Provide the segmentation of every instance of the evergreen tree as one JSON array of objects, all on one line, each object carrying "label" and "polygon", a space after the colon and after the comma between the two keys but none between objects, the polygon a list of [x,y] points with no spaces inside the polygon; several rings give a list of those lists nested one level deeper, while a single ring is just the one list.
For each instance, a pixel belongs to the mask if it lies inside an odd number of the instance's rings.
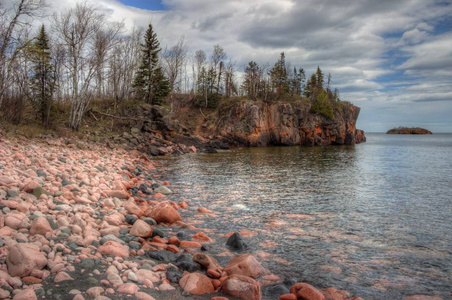
[{"label": "evergreen tree", "polygon": [[316,73],[316,86],[319,91],[323,90],[324,81],[324,77],[323,73],[318,65]]},{"label": "evergreen tree", "polygon": [[285,60],[285,55],[283,51],[280,56],[280,59],[276,62],[274,66],[270,71],[270,75],[272,83],[272,87],[276,92],[278,94],[284,94],[288,92],[289,90],[289,84],[287,76],[287,72]]},{"label": "evergreen tree", "polygon": [[318,113],[323,116],[329,119],[334,119],[334,112],[332,104],[330,100],[326,91],[321,91],[316,97],[314,102],[311,107],[311,111],[315,113]]},{"label": "evergreen tree", "polygon": [[245,74],[243,84],[242,83],[242,88],[247,94],[251,99],[256,100],[258,96],[259,91],[260,79],[262,71],[257,63],[253,61],[250,61],[245,69]]},{"label": "evergreen tree", "polygon": [[170,91],[170,87],[168,79],[164,75],[158,60],[158,55],[161,50],[160,45],[155,32],[154,32],[151,24],[150,23],[147,31],[146,31],[144,44],[141,45],[142,57],[142,62],[135,76],[134,84],[133,84],[137,98],[141,99],[151,104],[161,104],[165,97],[169,95]]},{"label": "evergreen tree", "polygon": [[316,74],[312,74],[310,78],[307,82],[306,87],[304,93],[306,97],[310,97],[315,94],[315,92],[317,85],[317,79]]},{"label": "evergreen tree", "polygon": [[33,43],[31,51],[32,62],[33,64],[31,80],[31,86],[33,98],[38,107],[38,112],[41,116],[42,125],[47,129],[50,125],[50,111],[52,103],[52,100],[55,83],[54,69],[51,60],[51,55],[48,36],[47,36],[44,25],[42,25],[35,42]]}]

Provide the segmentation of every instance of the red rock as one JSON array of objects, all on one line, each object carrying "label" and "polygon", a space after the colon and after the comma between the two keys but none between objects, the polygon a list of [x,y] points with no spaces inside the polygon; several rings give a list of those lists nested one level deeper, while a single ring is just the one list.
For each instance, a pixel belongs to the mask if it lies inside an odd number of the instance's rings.
[{"label": "red rock", "polygon": [[[196,253],[193,257],[193,261],[198,263],[203,266],[207,269],[210,270],[216,270],[221,269],[221,266],[218,261],[214,258],[206,254],[202,253]],[[218,275],[220,275],[219,273],[218,273],[217,271]],[[219,279],[220,276],[218,276]]]},{"label": "red rock", "polygon": [[212,297],[211,300],[230,300],[228,298],[224,297]]},{"label": "red rock", "polygon": [[19,291],[13,298],[13,300],[37,300],[37,297],[34,290],[32,289],[24,289],[26,290]]},{"label": "red rock", "polygon": [[225,279],[222,284],[222,290],[229,295],[235,297],[245,300],[259,300],[262,298],[261,287],[259,283],[252,278],[240,275],[233,274]]},{"label": "red rock", "polygon": [[163,244],[167,244],[168,242],[169,241],[159,236],[156,236],[152,238],[152,242],[160,243]]},{"label": "red rock", "polygon": [[201,213],[207,213],[205,214],[213,213],[212,211],[208,209],[203,207],[199,207],[197,211]]},{"label": "red rock", "polygon": [[74,280],[70,275],[65,272],[61,272],[57,274],[54,279],[54,282],[57,283],[64,281],[72,281]]},{"label": "red rock", "polygon": [[228,264],[224,270],[226,271],[228,275],[236,274],[250,277],[255,278],[262,274],[266,271],[257,260],[256,257],[250,254],[242,254],[232,259]]},{"label": "red rock", "polygon": [[[12,212],[6,214],[4,218],[4,224],[12,229],[16,230],[27,227],[28,225],[28,219],[26,215],[24,213],[16,211],[10,211]],[[17,203],[18,202],[12,201],[7,201],[12,203],[13,202]]]},{"label": "red rock", "polygon": [[215,289],[212,283],[211,279],[204,275],[199,273],[190,273],[180,278],[179,284],[183,290],[189,292],[190,294],[203,295],[207,293],[211,293],[215,291]]},{"label": "red rock", "polygon": [[325,300],[325,296],[318,290],[314,287],[306,283],[296,283],[291,287],[290,291],[291,293],[296,295],[303,300]]},{"label": "red rock", "polygon": [[47,259],[44,253],[40,251],[39,247],[37,245],[26,243],[19,243],[12,247],[9,252],[6,259],[9,274],[14,277],[14,276],[18,276],[23,277],[30,275],[34,269],[42,269],[47,263]]},{"label": "red rock", "polygon": [[199,232],[193,235],[193,239],[196,240],[204,242],[213,242],[212,239],[209,238],[206,234],[202,232]]},{"label": "red rock", "polygon": [[128,199],[130,198],[130,194],[127,192],[123,190],[110,190],[108,191],[104,191],[105,194],[109,197],[113,197],[121,199]]},{"label": "red rock", "polygon": [[183,201],[184,202],[180,202],[179,205],[180,207],[186,209],[184,208],[188,208],[188,207],[187,203]]},{"label": "red rock", "polygon": [[24,191],[28,193],[32,193],[35,188],[40,187],[41,187],[41,185],[35,181],[33,180],[29,181],[23,188],[23,192]]},{"label": "red rock", "polygon": [[297,296],[293,294],[289,293],[290,294],[284,294],[279,296],[279,300],[297,300]]},{"label": "red rock", "polygon": [[339,290],[331,287],[329,288],[328,288],[320,290],[323,294],[327,300],[345,300],[350,297],[350,293],[348,291],[344,290]]},{"label": "red rock", "polygon": [[30,234],[33,235],[39,234],[45,237],[46,233],[53,233],[53,231],[47,219],[43,215],[42,217],[38,217],[35,219],[33,221],[30,228]]},{"label": "red rock", "polygon": [[157,288],[161,291],[171,291],[176,289],[168,283],[164,282],[165,283],[159,284],[161,285]]},{"label": "red rock", "polygon": [[[414,296],[409,296],[404,298],[404,300],[444,300],[440,297],[436,296],[418,295],[412,295]],[[364,300],[360,297],[354,297],[352,298],[346,300]]]},{"label": "red rock", "polygon": [[217,290],[220,286],[221,288],[222,282],[220,280],[216,279],[212,279],[212,283],[214,286],[215,290]]},{"label": "red rock", "polygon": [[184,249],[189,248],[200,248],[203,246],[200,243],[191,241],[181,241],[179,246]]},{"label": "red rock", "polygon": [[104,244],[98,247],[98,252],[103,255],[110,255],[122,257],[129,257],[129,252],[127,248],[119,243],[114,241],[109,241]]},{"label": "red rock", "polygon": [[42,281],[42,279],[36,277],[30,276],[25,276],[27,277],[23,277],[22,280],[27,283],[32,284],[41,283]]},{"label": "red rock", "polygon": [[180,240],[177,238],[179,237],[173,236],[168,239],[168,243],[174,245],[178,246],[180,244]]},{"label": "red rock", "polygon": [[166,250],[170,251],[177,254],[179,253],[179,248],[177,246],[173,245],[167,245]]},{"label": "red rock", "polygon": [[136,284],[132,283],[125,283],[121,285],[120,285],[117,290],[119,293],[134,294],[138,292],[139,290],[139,288]]},{"label": "red rock", "polygon": [[153,218],[157,223],[166,223],[171,224],[177,221],[181,221],[182,219],[178,212],[174,209],[168,201],[165,201],[160,203],[153,207],[148,209],[145,213],[146,216],[149,217]]},{"label": "red rock", "polygon": [[142,220],[137,220],[133,225],[130,231],[130,234],[134,236],[147,238],[151,236],[153,231],[152,227],[149,224]]}]

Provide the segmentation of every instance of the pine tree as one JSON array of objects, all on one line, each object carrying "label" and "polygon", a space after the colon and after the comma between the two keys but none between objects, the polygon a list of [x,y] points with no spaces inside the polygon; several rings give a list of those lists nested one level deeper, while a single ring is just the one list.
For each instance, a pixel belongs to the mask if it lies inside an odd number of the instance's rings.
[{"label": "pine tree", "polygon": [[316,73],[316,86],[318,90],[322,91],[323,89],[324,81],[324,77],[323,73],[318,65]]},{"label": "pine tree", "polygon": [[135,76],[133,85],[137,98],[141,99],[151,104],[161,104],[165,97],[169,95],[170,91],[168,79],[164,75],[158,60],[158,55],[161,50],[160,45],[155,32],[154,32],[151,24],[150,23],[147,31],[146,31],[144,44],[141,45],[142,49],[142,62]]},{"label": "pine tree", "polygon": [[51,109],[53,93],[55,85],[55,79],[53,66],[51,60],[51,56],[48,37],[45,31],[44,25],[42,25],[35,42],[33,43],[31,51],[32,54],[33,72],[31,80],[31,87],[33,95],[33,99],[38,107],[38,112],[41,116],[42,125],[47,129],[50,125],[50,109]]},{"label": "pine tree", "polygon": [[280,56],[280,59],[275,63],[274,67],[270,70],[270,74],[272,83],[272,87],[276,90],[277,94],[284,94],[288,92],[289,90],[289,82],[288,82],[286,66],[285,59],[285,55],[283,51]]}]

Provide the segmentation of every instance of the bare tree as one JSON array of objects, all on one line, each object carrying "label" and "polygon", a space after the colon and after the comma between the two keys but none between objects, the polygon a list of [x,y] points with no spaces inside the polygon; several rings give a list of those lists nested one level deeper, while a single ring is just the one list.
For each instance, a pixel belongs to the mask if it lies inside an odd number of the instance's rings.
[{"label": "bare tree", "polygon": [[164,65],[164,69],[170,83],[170,91],[173,92],[178,88],[181,89],[182,72],[182,68],[185,62],[187,55],[188,47],[184,40],[184,36],[182,35],[177,44],[170,48],[171,49],[166,48],[163,52],[162,56]]},{"label": "bare tree", "polygon": [[55,34],[60,44],[66,48],[67,58],[67,67],[71,84],[71,107],[69,121],[69,125],[73,130],[77,130],[81,123],[83,115],[92,98],[93,94],[90,85],[96,73],[96,57],[89,50],[106,17],[102,14],[98,13],[96,9],[84,2],[77,3],[75,7],[63,12],[59,15],[54,14],[54,28]]},{"label": "bare tree", "polygon": [[203,66],[206,60],[206,53],[202,50],[197,50],[195,53],[194,60],[196,64],[197,72],[196,71],[197,76],[194,79],[195,84],[199,78]]},{"label": "bare tree", "polygon": [[97,97],[102,97],[102,95],[105,95],[104,84],[105,80],[104,79],[106,71],[105,69],[106,62],[109,57],[113,48],[118,41],[117,37],[123,29],[124,23],[122,22],[111,24],[107,27],[101,29],[96,32],[94,39],[94,49],[96,81],[97,93]]},{"label": "bare tree", "polygon": [[[225,50],[218,44],[214,46],[214,49],[211,57],[211,61],[214,68],[217,73],[217,91],[220,91],[220,85],[222,74],[223,68],[224,70],[224,64],[223,62],[227,57]],[[217,72],[217,68],[218,66],[218,70]]]},{"label": "bare tree", "polygon": [[44,10],[47,6],[45,0],[16,0],[10,9],[2,8],[2,4],[0,1],[0,105],[1,107],[8,85],[5,83],[9,82],[7,72],[8,68],[8,63],[12,61],[8,55],[9,52],[13,57],[16,52],[15,49],[21,46],[18,42],[18,38],[17,27],[20,30],[28,30],[30,23],[35,17],[42,16]]}]

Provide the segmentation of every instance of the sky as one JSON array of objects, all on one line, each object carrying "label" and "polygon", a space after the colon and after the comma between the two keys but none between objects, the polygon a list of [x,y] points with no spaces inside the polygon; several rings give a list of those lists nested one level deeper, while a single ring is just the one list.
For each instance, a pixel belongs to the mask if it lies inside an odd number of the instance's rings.
[{"label": "sky", "polygon": [[[134,25],[146,27],[151,22],[156,31],[162,47],[175,45],[183,34],[191,53],[202,48],[209,56],[215,44],[222,46],[231,60],[241,67],[253,60],[261,64],[269,63],[273,66],[282,51],[293,66],[304,68],[308,77],[319,65],[325,74],[331,73],[333,86],[339,89],[341,99],[362,107],[357,127],[369,132],[384,132],[391,128],[399,126],[417,126],[426,128],[434,132],[452,132],[452,0],[241,0],[86,0],[102,11],[113,21],[124,20],[129,29]],[[55,11],[74,6],[75,0],[48,0]]]}]

